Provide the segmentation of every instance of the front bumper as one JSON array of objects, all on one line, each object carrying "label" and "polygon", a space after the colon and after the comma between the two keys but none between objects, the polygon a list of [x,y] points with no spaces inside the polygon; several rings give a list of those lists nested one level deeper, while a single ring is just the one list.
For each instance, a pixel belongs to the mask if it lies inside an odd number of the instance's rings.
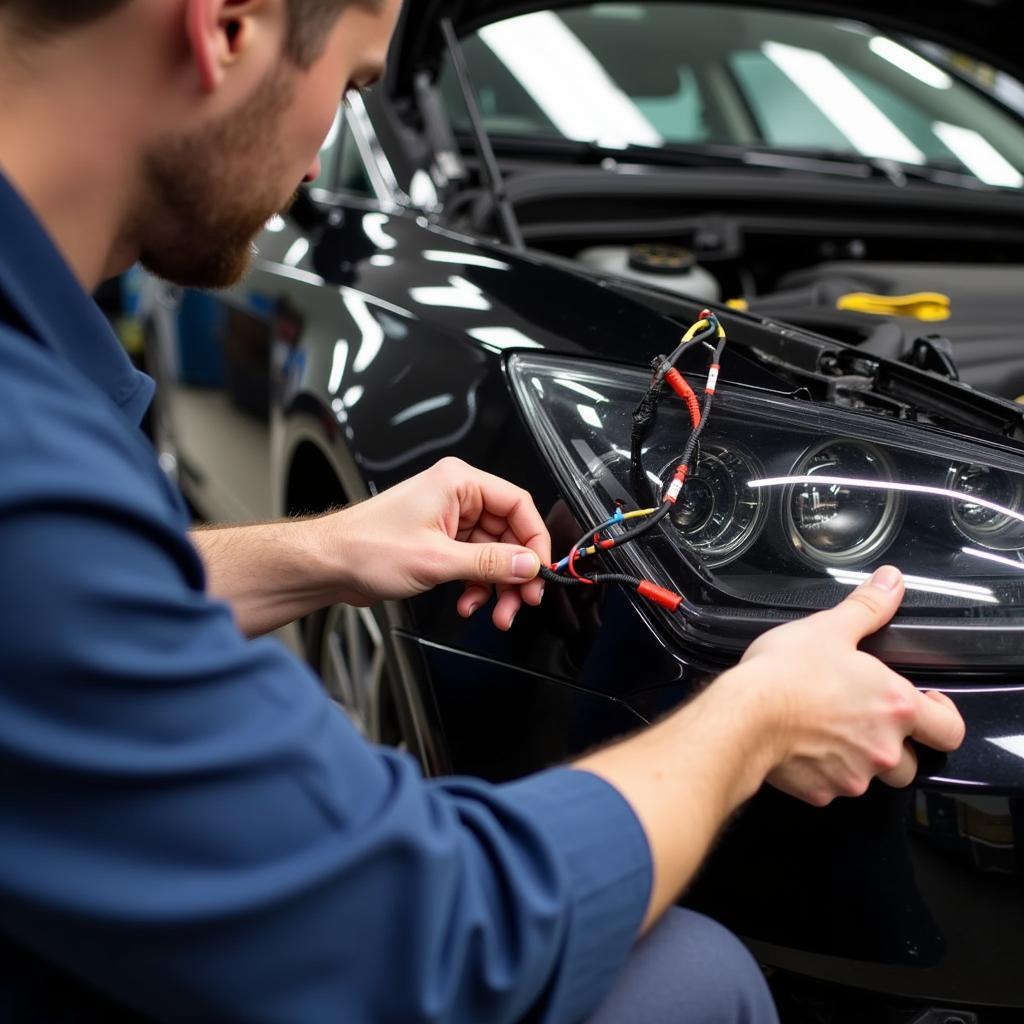
[{"label": "front bumper", "polygon": [[[912,789],[897,791],[876,782],[861,799],[838,799],[826,809],[813,809],[766,786],[731,823],[684,902],[716,918],[747,940],[765,967],[829,987],[845,987],[881,1004],[895,1001],[916,1011],[945,1005],[1024,1012],[1024,852],[1024,687],[949,687],[968,722],[968,736],[961,750],[947,757],[921,752],[922,778]],[[542,612],[526,612],[513,635],[500,635],[484,621],[441,630],[445,639],[406,635],[401,640],[424,664],[453,770],[501,780],[537,770],[631,731],[685,699],[703,680],[661,641],[619,591],[607,591],[600,609],[576,612],[599,623],[564,674],[540,670],[539,651],[574,639],[553,637]],[[913,1015],[871,1017],[875,1020],[913,1020]]]}]

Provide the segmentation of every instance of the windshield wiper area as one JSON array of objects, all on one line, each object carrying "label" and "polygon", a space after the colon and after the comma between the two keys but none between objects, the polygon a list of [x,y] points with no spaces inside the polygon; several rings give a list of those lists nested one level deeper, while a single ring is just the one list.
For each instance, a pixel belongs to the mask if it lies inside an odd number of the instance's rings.
[{"label": "windshield wiper area", "polygon": [[750,149],[745,151],[744,162],[750,165],[815,170],[825,173],[838,173],[862,177],[883,177],[898,187],[904,187],[910,180],[923,181],[948,187],[987,191],[998,188],[982,181],[973,175],[932,165],[910,163],[883,157],[874,157],[856,153],[817,149],[803,149],[785,150],[773,148],[769,149]]},{"label": "windshield wiper area", "polygon": [[640,157],[647,163],[678,166],[724,166],[753,167],[860,178],[865,179],[877,175],[878,171],[863,159],[837,155],[824,151],[761,149],[710,143],[689,144],[667,143],[661,146],[629,145],[623,148],[604,147],[597,144],[589,144],[588,148],[604,160],[626,169]]},{"label": "windshield wiper area", "polygon": [[652,167],[759,167],[869,178],[878,172],[862,160],[820,156],[816,152],[807,157],[801,152],[789,152],[777,150],[760,150],[728,144],[702,143],[667,143],[657,146],[639,144],[613,145],[562,138],[505,134],[491,137],[495,148],[505,153],[521,156],[543,156],[586,164],[599,163],[608,170],[628,173]]},{"label": "windshield wiper area", "polygon": [[970,174],[931,165],[918,165],[880,157],[870,157],[859,153],[816,148],[793,148],[746,146],[711,143],[668,143],[658,146],[635,144],[612,146],[596,142],[582,142],[561,138],[503,134],[491,137],[496,149],[525,156],[529,155],[559,157],[587,163],[599,162],[609,170],[625,173],[651,166],[690,167],[725,166],[758,168],[862,179],[885,179],[897,187],[904,187],[911,181],[920,181],[952,188],[991,192],[1000,190]]},{"label": "windshield wiper area", "polygon": [[817,149],[796,149],[725,146],[709,144],[691,145],[668,144],[662,147],[628,146],[626,152],[643,151],[645,155],[660,150],[672,155],[692,157],[702,153],[706,158],[739,165],[860,178],[883,178],[897,187],[904,187],[912,180],[956,188],[989,191],[996,188],[969,174],[930,165],[908,163],[888,158],[867,156],[859,153]]}]

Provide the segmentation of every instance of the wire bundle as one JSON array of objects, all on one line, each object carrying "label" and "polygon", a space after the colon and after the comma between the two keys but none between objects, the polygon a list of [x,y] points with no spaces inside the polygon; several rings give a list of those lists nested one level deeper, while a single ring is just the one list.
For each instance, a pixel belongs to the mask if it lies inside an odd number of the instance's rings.
[{"label": "wire bundle", "polygon": [[[672,478],[656,506],[626,512],[620,507],[605,521],[591,528],[574,544],[565,558],[540,570],[543,579],[562,585],[577,586],[617,583],[628,586],[647,599],[675,613],[684,601],[683,596],[640,578],[618,573],[581,573],[576,565],[579,561],[634,541],[656,527],[671,511],[683,489],[714,399],[726,337],[724,329],[713,312],[703,310],[699,320],[688,329],[673,352],[654,361],[652,383],[634,411],[631,441],[631,479],[637,497],[649,490],[643,462],[643,445],[652,430],[666,385],[679,397],[689,412],[691,431]],[[690,345],[704,343],[713,353],[704,388],[703,407],[692,388],[674,366]],[[631,520],[642,520],[637,526],[618,530]]]}]

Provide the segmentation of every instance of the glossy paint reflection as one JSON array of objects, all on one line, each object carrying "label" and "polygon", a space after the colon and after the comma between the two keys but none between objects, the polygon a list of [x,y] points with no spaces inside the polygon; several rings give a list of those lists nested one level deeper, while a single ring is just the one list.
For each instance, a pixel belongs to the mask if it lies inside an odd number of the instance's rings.
[{"label": "glossy paint reflection", "polygon": [[[306,263],[328,282],[318,287],[276,270],[293,239],[275,234],[273,282],[302,300],[302,341],[279,363],[288,370],[280,386],[277,445],[283,462],[314,435],[353,498],[384,489],[446,455],[458,456],[517,483],[532,494],[560,551],[582,532],[509,395],[506,361],[515,350],[552,349],[571,365],[584,356],[640,370],[678,339],[678,321],[697,311],[680,302],[668,318],[644,301],[494,247],[435,230],[425,218],[372,211],[355,203],[336,206],[333,220],[318,224]],[[986,646],[1004,651],[1010,664],[999,687],[961,685],[917,671],[914,682],[947,687],[971,724],[967,744],[951,758],[923,759],[924,788],[899,793],[879,787],[863,802],[843,801],[821,813],[766,789],[731,827],[692,895],[693,901],[763,946],[765,962],[824,978],[833,975],[875,991],[1024,1005],[1024,984],[1017,965],[1024,954],[1024,908],[1018,886],[1018,801],[1024,797],[1024,677],[1012,675],[1016,640],[1002,619],[987,636]],[[450,586],[411,601],[396,641],[422,669],[422,702],[441,717],[430,727],[452,770],[501,777],[537,770],[661,715],[709,680],[664,624],[620,590],[599,587],[549,593],[540,609],[523,609],[511,634],[495,630],[485,609],[466,622],[454,610],[460,587]],[[596,416],[607,432],[618,402],[613,389],[569,375],[531,375],[527,385],[541,408],[563,402],[579,425]],[[745,319],[729,326],[739,343],[730,356],[730,376],[785,398],[791,387],[742,355],[743,336],[756,348],[764,330]],[[607,445],[576,452],[589,466],[628,458],[628,432],[617,430]],[[783,465],[757,465],[739,481],[791,476],[796,456]],[[955,557],[981,564],[967,549],[988,550],[949,528]],[[848,589],[818,569],[830,601]],[[792,589],[763,571],[756,578],[782,592]],[[1016,577],[1017,567],[988,562],[994,570]],[[934,581],[945,577],[922,569],[918,575]],[[935,486],[946,483],[945,462]],[[931,496],[946,509],[953,500]]]}]

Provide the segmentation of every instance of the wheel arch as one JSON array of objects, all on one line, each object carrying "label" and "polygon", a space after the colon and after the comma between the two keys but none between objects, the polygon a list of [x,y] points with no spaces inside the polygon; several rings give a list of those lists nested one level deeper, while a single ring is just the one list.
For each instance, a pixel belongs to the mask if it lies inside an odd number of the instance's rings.
[{"label": "wheel arch", "polygon": [[[281,503],[286,516],[322,514],[369,496],[354,459],[347,450],[333,451],[325,446],[310,424],[292,424],[286,460],[282,467]],[[440,774],[448,769],[449,760],[426,666],[409,654],[411,645],[400,641],[400,635],[413,633],[409,610],[403,602],[385,601],[377,606],[385,646],[397,676],[396,683],[401,696],[397,703],[402,726],[409,741],[409,749],[427,774]]]},{"label": "wheel arch", "polygon": [[309,438],[302,438],[297,443],[291,453],[284,483],[283,509],[286,516],[317,515],[348,504],[350,499],[332,463],[324,453],[321,447]]}]

